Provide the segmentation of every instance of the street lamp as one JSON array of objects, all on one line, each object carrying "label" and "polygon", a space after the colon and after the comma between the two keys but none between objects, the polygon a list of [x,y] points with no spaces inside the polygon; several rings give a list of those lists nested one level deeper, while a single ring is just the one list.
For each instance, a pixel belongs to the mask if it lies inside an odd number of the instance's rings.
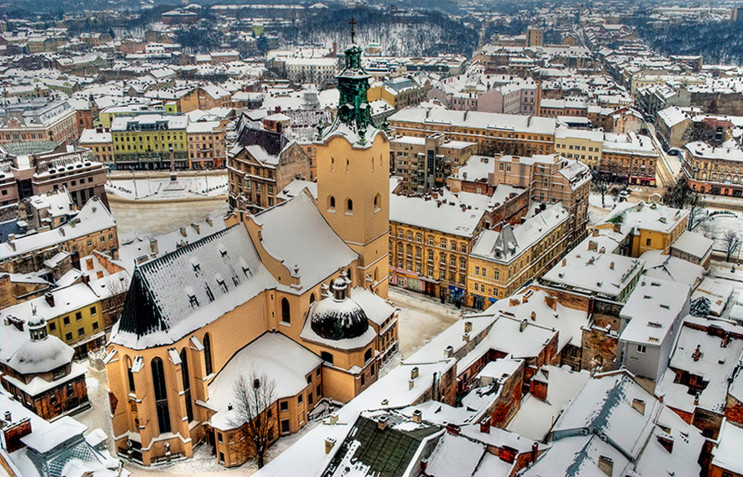
[{"label": "street lamp", "polygon": [[135,175],[133,166],[130,166],[129,168],[132,174],[132,178],[135,196],[135,200],[136,199],[138,198],[136,181],[135,179]]}]

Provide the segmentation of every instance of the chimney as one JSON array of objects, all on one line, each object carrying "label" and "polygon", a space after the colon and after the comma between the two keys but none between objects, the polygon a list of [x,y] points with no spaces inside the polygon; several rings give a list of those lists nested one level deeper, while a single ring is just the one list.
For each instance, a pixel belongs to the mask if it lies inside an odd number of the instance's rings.
[{"label": "chimney", "polygon": [[530,317],[532,321],[536,321],[536,312],[534,311],[532,311]]},{"label": "chimney", "polygon": [[425,475],[425,472],[427,468],[428,461],[426,458],[422,458],[420,462],[420,473],[421,475]]},{"label": "chimney", "polygon": [[697,362],[700,358],[702,353],[701,352],[700,345],[698,344],[695,350],[692,355],[692,357],[693,361]]},{"label": "chimney", "polygon": [[338,421],[338,414],[336,413],[331,413],[329,417],[329,424],[332,425],[336,425]]},{"label": "chimney", "polygon": [[411,380],[417,378],[419,375],[419,369],[418,367],[414,367],[411,369],[410,378]]},{"label": "chimney", "polygon": [[591,251],[596,251],[597,249],[597,242],[593,241],[594,240],[589,240],[588,245],[588,250]]},{"label": "chimney", "polygon": [[561,267],[565,267],[567,263],[567,262],[566,258],[563,258],[562,263],[561,265],[563,266]]},{"label": "chimney", "polygon": [[422,412],[420,409],[416,409],[413,413],[412,418],[414,423],[421,423],[422,421]]},{"label": "chimney", "polygon": [[201,233],[200,232],[200,228],[199,224],[193,223],[190,225],[193,227],[197,234]]},{"label": "chimney", "polygon": [[462,337],[462,341],[466,343],[468,343],[470,341],[470,337],[469,333],[464,333]]},{"label": "chimney", "polygon": [[549,296],[545,296],[545,302],[547,306],[553,310],[556,310],[557,306],[557,299],[555,296],[551,296],[547,295]]},{"label": "chimney", "polygon": [[454,349],[452,345],[448,345],[450,346],[447,346],[445,351],[445,355],[450,358],[454,356]]},{"label": "chimney", "polygon": [[538,455],[538,445],[537,441],[532,443],[531,456],[531,463],[535,463],[537,459]]},{"label": "chimney", "polygon": [[613,460],[606,456],[599,456],[598,466],[601,471],[608,476],[612,477],[613,473]]},{"label": "chimney", "polygon": [[185,227],[181,226],[180,229],[179,229],[182,236],[185,237],[187,236],[186,229]]},{"label": "chimney", "polygon": [[726,332],[721,343],[721,347],[726,348],[729,343],[730,337],[729,333]]},{"label": "chimney", "polygon": [[466,333],[470,333],[472,330],[472,322],[470,321],[466,321],[464,324],[464,332]]},{"label": "chimney", "polygon": [[4,416],[5,421],[9,422],[8,423],[12,422],[12,415],[11,411],[5,411]]},{"label": "chimney", "polygon": [[55,305],[55,300],[54,296],[51,292],[47,292],[44,296],[47,303],[50,307],[54,307]]},{"label": "chimney", "polygon": [[672,453],[674,445],[674,438],[670,435],[664,433],[664,434],[656,436],[660,445],[670,453]]},{"label": "chimney", "polygon": [[519,327],[519,331],[522,332],[526,329],[527,325],[527,320],[523,319],[525,320],[522,320]]},{"label": "chimney", "polygon": [[614,270],[615,268],[615,262],[613,261],[611,261],[609,266],[610,270]]},{"label": "chimney", "polygon": [[379,430],[383,430],[386,429],[388,422],[389,417],[386,415],[382,415],[377,418],[377,426]]},{"label": "chimney", "polygon": [[483,433],[489,433],[490,431],[490,419],[488,418],[484,418],[480,423],[480,432]]},{"label": "chimney", "polygon": [[214,225],[213,224],[213,222],[211,218],[207,218],[206,221],[206,223],[210,226]]},{"label": "chimney", "polygon": [[325,440],[325,455],[329,454],[334,447],[336,441],[335,439],[331,437],[327,437]]},{"label": "chimney", "polygon": [[150,249],[152,254],[157,254],[159,253],[158,240],[154,238],[151,238],[150,241]]},{"label": "chimney", "polygon": [[460,434],[461,429],[459,425],[453,424],[447,424],[446,426],[446,430],[451,434],[457,436]]},{"label": "chimney", "polygon": [[646,414],[645,413],[645,410],[646,404],[643,400],[635,398],[632,403],[632,407],[642,415]]}]

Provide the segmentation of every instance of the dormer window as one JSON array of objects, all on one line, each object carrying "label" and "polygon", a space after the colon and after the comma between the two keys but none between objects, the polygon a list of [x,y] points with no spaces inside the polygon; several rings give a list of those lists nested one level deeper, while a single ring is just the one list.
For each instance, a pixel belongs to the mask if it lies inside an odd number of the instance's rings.
[{"label": "dormer window", "polygon": [[228,289],[226,284],[223,278],[219,276],[217,278],[216,276],[216,281],[219,286],[224,293],[227,293]]},{"label": "dormer window", "polygon": [[199,261],[194,258],[192,258],[190,262],[193,270],[196,276],[200,275],[201,271],[200,265]]}]

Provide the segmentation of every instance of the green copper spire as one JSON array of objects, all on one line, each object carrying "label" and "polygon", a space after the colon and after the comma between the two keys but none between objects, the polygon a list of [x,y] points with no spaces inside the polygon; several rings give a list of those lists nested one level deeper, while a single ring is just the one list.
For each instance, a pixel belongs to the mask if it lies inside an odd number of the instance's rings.
[{"label": "green copper spire", "polygon": [[371,108],[368,103],[367,92],[369,88],[369,81],[370,75],[361,67],[361,48],[355,44],[355,29],[356,21],[352,18],[350,24],[352,45],[345,52],[345,66],[342,72],[337,76],[340,98],[335,127],[340,123],[344,123],[361,136],[362,143],[366,132],[369,127],[375,127],[371,117]]}]

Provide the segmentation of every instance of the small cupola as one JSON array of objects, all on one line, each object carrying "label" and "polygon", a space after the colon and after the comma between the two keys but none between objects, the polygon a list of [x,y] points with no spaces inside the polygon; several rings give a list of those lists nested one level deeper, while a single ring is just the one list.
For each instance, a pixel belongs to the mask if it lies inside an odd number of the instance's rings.
[{"label": "small cupola", "polygon": [[344,278],[340,277],[333,282],[332,289],[335,302],[336,301],[343,301],[348,298],[348,286],[347,282]]},{"label": "small cupola", "polygon": [[28,322],[28,328],[31,340],[35,342],[43,340],[47,338],[47,333],[46,320],[42,317],[33,317],[35,318]]}]

